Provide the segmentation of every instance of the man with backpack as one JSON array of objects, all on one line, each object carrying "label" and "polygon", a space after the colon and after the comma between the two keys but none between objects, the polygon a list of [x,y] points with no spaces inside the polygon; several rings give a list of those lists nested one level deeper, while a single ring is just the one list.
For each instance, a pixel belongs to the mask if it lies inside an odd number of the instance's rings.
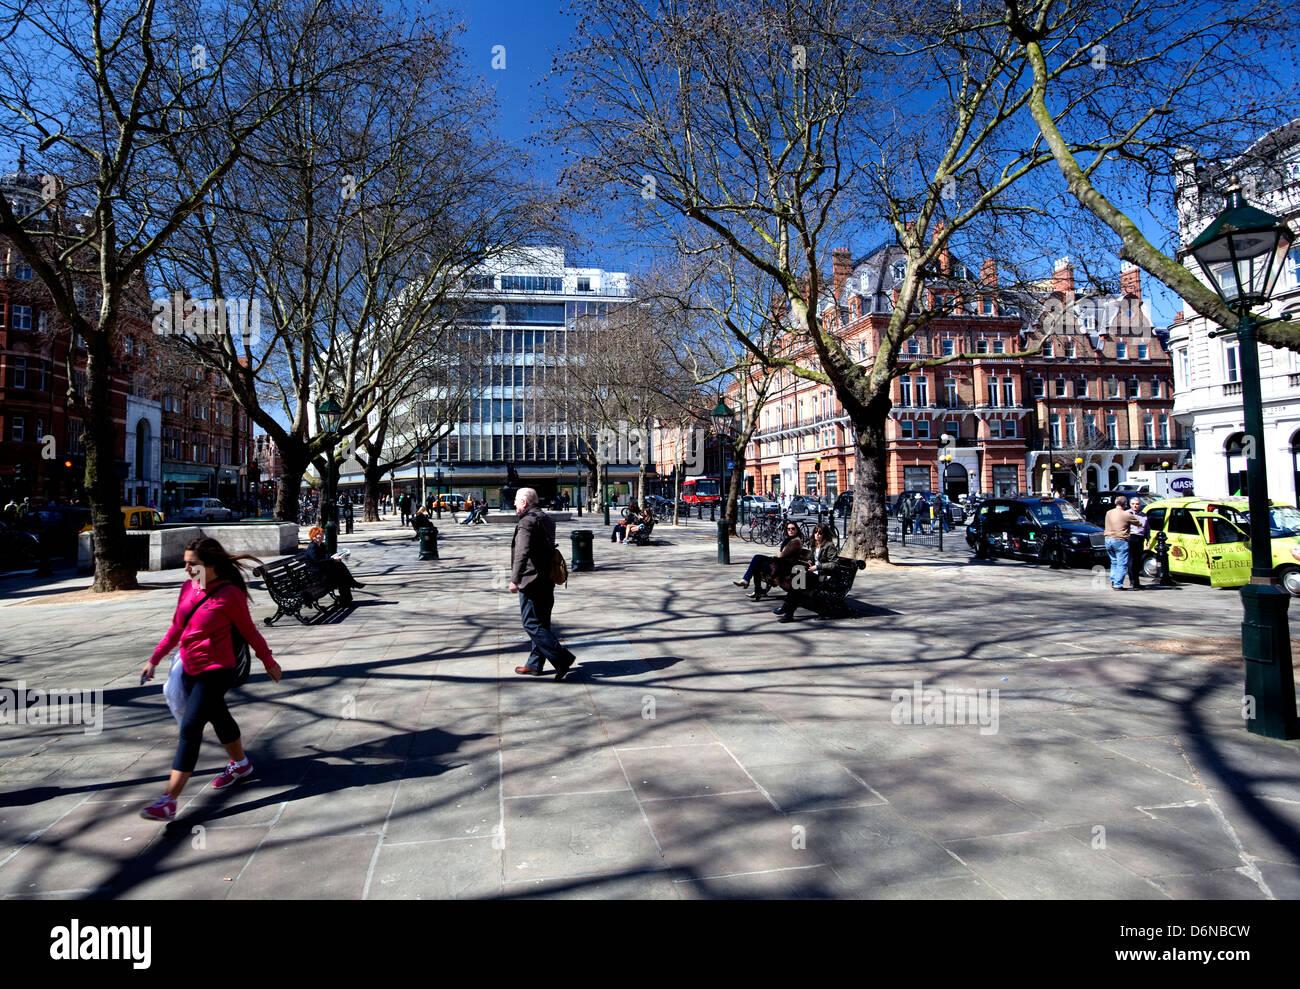
[{"label": "man with backpack", "polygon": [[514,668],[518,675],[543,676],[546,661],[550,661],[556,672],[556,680],[562,680],[575,661],[575,655],[562,645],[551,628],[551,616],[554,604],[555,580],[553,569],[556,565],[555,522],[540,509],[536,489],[522,488],[515,493],[515,506],[518,519],[511,546],[511,576],[508,589],[512,593],[519,593],[522,624],[532,643],[532,649],[526,665]]}]

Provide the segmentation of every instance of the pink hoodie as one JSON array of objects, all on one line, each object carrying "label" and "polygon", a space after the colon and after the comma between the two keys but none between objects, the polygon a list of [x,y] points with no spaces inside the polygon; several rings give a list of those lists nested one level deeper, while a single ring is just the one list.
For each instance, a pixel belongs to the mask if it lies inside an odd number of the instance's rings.
[{"label": "pink hoodie", "polygon": [[179,643],[184,671],[192,677],[206,671],[235,666],[235,660],[231,637],[232,625],[236,627],[265,666],[273,660],[271,649],[251,619],[246,595],[236,586],[228,583],[219,587],[186,624],[186,619],[207,593],[194,582],[186,579],[181,589],[176,610],[169,630],[155,649],[150,662],[155,665]]}]

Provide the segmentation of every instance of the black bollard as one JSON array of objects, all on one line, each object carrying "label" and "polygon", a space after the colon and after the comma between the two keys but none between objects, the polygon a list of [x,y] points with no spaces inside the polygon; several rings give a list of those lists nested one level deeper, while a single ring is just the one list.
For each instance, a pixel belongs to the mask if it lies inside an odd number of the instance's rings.
[{"label": "black bollard", "polygon": [[717,521],[717,555],[719,564],[730,564],[729,549],[729,524],[724,520]]},{"label": "black bollard", "polygon": [[1157,585],[1162,586],[1174,586],[1174,582],[1170,574],[1168,556],[1168,540],[1165,532],[1161,531],[1156,534],[1156,556],[1158,568],[1158,574]]},{"label": "black bollard", "polygon": [[438,548],[438,529],[431,525],[420,529],[419,536],[419,544],[420,548],[419,559],[423,561],[439,559]]}]

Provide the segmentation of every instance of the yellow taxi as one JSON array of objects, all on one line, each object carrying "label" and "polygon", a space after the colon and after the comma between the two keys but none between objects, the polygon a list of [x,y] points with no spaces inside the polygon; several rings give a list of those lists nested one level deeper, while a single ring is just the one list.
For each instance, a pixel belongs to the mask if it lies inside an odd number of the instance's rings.
[{"label": "yellow taxi", "polygon": [[[120,506],[124,517],[124,525],[127,530],[134,530],[153,529],[164,522],[164,517],[161,512],[148,507],[134,506]],[[94,527],[88,523],[80,532],[91,532]]]},{"label": "yellow taxi", "polygon": [[[1238,587],[1249,582],[1252,563],[1249,536],[1248,499],[1240,497],[1215,499],[1180,497],[1156,501],[1144,506],[1149,526],[1143,561],[1143,575],[1153,578],[1157,576],[1156,537],[1161,530],[1167,536],[1170,573],[1208,578],[1213,587]],[[1273,574],[1291,594],[1300,595],[1300,510],[1274,502],[1269,511]]]},{"label": "yellow taxi", "polygon": [[468,510],[469,506],[469,500],[466,495],[442,493],[436,496],[434,500],[434,509],[440,507],[444,511],[457,511]]}]

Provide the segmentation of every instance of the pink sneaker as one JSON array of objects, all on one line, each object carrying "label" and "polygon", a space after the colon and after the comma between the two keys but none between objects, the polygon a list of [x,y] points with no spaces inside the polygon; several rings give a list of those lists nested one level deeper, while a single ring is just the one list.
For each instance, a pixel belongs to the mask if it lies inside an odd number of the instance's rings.
[{"label": "pink sneaker", "polygon": [[211,785],[216,789],[222,789],[227,787],[250,774],[253,768],[250,759],[241,769],[232,761],[220,775],[214,779]]},{"label": "pink sneaker", "polygon": [[174,819],[177,808],[176,800],[169,795],[165,794],[139,812],[140,816],[145,819],[164,822]]}]

